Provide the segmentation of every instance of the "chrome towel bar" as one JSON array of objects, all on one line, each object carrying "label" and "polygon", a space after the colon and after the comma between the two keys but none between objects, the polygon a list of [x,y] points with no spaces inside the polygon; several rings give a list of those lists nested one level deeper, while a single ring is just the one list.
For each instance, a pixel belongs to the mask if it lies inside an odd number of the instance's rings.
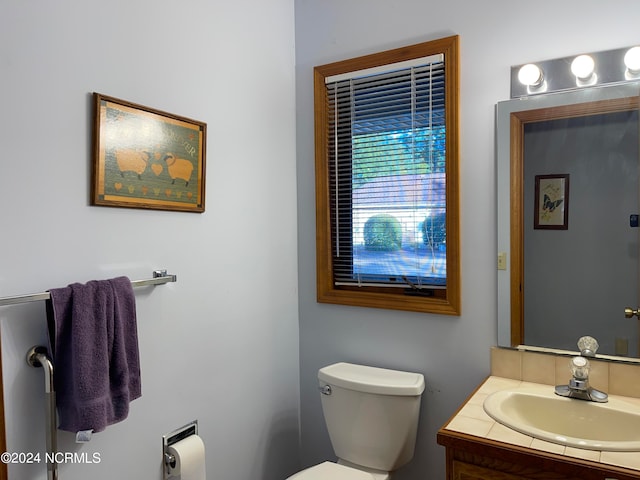
[{"label": "chrome towel bar", "polygon": [[[11,296],[5,297],[0,297],[0,306],[10,305],[30,302],[47,300],[51,298],[49,292],[37,293]],[[153,278],[140,280],[131,281],[132,287],[138,287],[163,284],[177,281],[177,275],[169,275],[166,270],[155,270],[153,273]]]}]

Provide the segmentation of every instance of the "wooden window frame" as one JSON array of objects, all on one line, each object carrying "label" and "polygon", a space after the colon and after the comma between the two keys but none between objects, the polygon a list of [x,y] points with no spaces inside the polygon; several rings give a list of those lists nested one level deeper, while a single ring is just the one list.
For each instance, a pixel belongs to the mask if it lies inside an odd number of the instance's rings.
[{"label": "wooden window frame", "polygon": [[[459,39],[458,35],[315,67],[314,75],[315,148],[316,206],[316,244],[317,302],[326,303],[452,315],[460,315],[461,311],[459,192]],[[406,61],[443,53],[445,61],[446,166],[446,181],[447,283],[445,288],[431,290],[432,296],[410,295],[403,289],[379,287],[334,285],[333,276],[328,152],[329,138],[328,126],[329,116],[327,111],[328,101],[325,77]]]}]

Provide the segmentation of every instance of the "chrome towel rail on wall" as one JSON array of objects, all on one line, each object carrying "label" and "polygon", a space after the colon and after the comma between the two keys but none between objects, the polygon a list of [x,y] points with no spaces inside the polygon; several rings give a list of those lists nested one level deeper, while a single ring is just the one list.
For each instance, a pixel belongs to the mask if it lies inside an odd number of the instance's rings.
[{"label": "chrome towel rail on wall", "polygon": [[[47,300],[51,298],[49,292],[37,293],[11,296],[5,297],[0,297],[0,306]],[[177,281],[177,275],[169,275],[166,270],[155,270],[153,273],[153,278],[149,279],[131,281],[132,287],[137,287],[162,284]]]}]

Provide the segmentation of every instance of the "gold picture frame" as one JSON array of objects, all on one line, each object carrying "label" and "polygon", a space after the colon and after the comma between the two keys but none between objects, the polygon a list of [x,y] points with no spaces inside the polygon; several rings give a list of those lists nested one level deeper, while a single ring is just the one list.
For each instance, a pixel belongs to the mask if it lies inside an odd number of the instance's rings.
[{"label": "gold picture frame", "polygon": [[91,205],[137,208],[203,213],[205,208],[206,123],[201,122],[100,94],[94,92],[94,157],[92,174]]}]

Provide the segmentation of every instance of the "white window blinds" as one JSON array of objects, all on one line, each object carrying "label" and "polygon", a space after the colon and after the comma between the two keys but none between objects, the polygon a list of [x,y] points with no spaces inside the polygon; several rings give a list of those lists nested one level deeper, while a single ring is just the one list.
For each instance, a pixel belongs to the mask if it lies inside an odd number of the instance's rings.
[{"label": "white window blinds", "polygon": [[446,287],[446,227],[445,96],[444,55],[428,57],[327,78],[326,84],[329,107],[329,166],[332,250],[335,285],[358,285],[393,286],[414,289]]}]

